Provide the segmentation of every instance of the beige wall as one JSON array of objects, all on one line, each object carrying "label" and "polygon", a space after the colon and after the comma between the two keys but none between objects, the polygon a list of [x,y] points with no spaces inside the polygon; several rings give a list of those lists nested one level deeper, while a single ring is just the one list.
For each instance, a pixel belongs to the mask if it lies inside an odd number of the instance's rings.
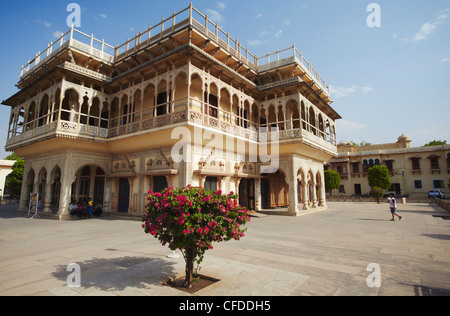
[{"label": "beige wall", "polygon": [[[339,157],[330,161],[328,165],[329,169],[338,170],[339,165],[341,168],[341,183],[345,188],[345,194],[340,193],[339,190],[333,190],[333,195],[340,195],[351,196],[355,194],[355,184],[361,184],[361,195],[367,195],[370,190],[367,176],[363,171],[363,160],[378,159],[381,165],[386,165],[388,161],[392,161],[393,172],[390,175],[391,182],[400,185],[401,195],[406,195],[412,198],[427,198],[428,191],[435,188],[437,182],[443,182],[443,187],[441,189],[447,197],[450,197],[450,192],[447,186],[448,181],[450,177],[450,166],[447,162],[447,158],[450,153],[450,145],[426,147],[400,148],[396,146],[399,143],[354,147],[344,144],[338,145]],[[432,170],[430,156],[438,156],[439,169]],[[420,171],[414,170],[411,158],[419,158],[420,167]],[[357,162],[359,167],[359,173],[354,175],[351,164]],[[422,187],[418,188],[415,181],[420,182]]]}]

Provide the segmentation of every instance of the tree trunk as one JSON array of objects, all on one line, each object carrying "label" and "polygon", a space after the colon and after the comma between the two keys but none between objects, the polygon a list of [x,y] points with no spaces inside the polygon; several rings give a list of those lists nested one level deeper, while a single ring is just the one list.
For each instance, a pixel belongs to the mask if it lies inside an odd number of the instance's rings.
[{"label": "tree trunk", "polygon": [[184,251],[186,252],[185,259],[186,264],[185,269],[185,281],[184,286],[188,289],[190,289],[192,285],[193,277],[194,266],[195,252],[195,248],[188,248]]}]

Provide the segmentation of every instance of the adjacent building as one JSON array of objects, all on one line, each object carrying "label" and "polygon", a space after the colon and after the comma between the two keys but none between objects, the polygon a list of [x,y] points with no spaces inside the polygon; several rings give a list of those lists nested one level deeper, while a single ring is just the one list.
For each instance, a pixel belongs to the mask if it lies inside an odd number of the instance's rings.
[{"label": "adjacent building", "polygon": [[6,160],[0,160],[0,201],[7,197],[11,197],[5,186],[6,182],[6,177],[10,174],[12,173],[12,168],[15,162],[16,161]]},{"label": "adjacent building", "polygon": [[[22,67],[18,86],[20,91],[2,103],[12,108],[6,150],[15,152],[26,159],[20,207],[22,211],[28,209],[30,193],[39,193],[43,212],[56,215],[60,219],[68,218],[68,206],[71,200],[83,200],[90,197],[103,205],[105,212],[138,215],[144,212],[148,190],[160,191],[169,186],[197,185],[226,192],[239,192],[241,204],[251,210],[284,207],[292,215],[298,215],[305,209],[326,207],[323,168],[324,162],[337,155],[335,121],[341,117],[331,106],[329,86],[295,46],[259,58],[196,9],[192,5],[142,32],[121,45],[113,46],[73,28]],[[277,169],[266,168],[275,161]],[[214,137],[214,146],[208,146]]]},{"label": "adjacent building", "polygon": [[411,139],[403,133],[395,143],[382,144],[363,146],[355,146],[350,142],[341,142],[338,146],[338,156],[325,165],[325,168],[337,171],[341,177],[341,186],[339,190],[334,190],[333,194],[344,196],[361,196],[368,195],[370,190],[368,183],[367,170],[374,165],[386,165],[389,171],[392,186],[389,191],[399,196],[421,199],[427,198],[429,189],[440,189],[448,197],[450,193],[447,186],[450,176],[450,145],[410,147]]}]

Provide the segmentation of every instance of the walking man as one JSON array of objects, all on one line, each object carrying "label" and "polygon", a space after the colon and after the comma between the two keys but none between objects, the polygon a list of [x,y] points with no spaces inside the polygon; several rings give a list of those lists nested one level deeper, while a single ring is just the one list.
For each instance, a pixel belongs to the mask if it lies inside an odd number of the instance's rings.
[{"label": "walking man", "polygon": [[395,219],[396,218],[393,216],[397,216],[399,218],[399,222],[402,218],[402,216],[400,216],[397,214],[396,213],[397,207],[396,200],[394,196],[395,195],[391,193],[390,196],[390,208],[392,216],[392,219],[389,221],[394,221]]}]

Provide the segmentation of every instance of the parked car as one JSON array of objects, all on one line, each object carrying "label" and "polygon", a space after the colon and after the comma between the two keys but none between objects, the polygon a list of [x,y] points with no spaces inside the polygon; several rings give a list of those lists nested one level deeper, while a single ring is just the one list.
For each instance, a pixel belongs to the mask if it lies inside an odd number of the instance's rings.
[{"label": "parked car", "polygon": [[428,197],[431,198],[437,198],[444,199],[445,197],[443,193],[438,189],[433,189],[428,192]]}]

